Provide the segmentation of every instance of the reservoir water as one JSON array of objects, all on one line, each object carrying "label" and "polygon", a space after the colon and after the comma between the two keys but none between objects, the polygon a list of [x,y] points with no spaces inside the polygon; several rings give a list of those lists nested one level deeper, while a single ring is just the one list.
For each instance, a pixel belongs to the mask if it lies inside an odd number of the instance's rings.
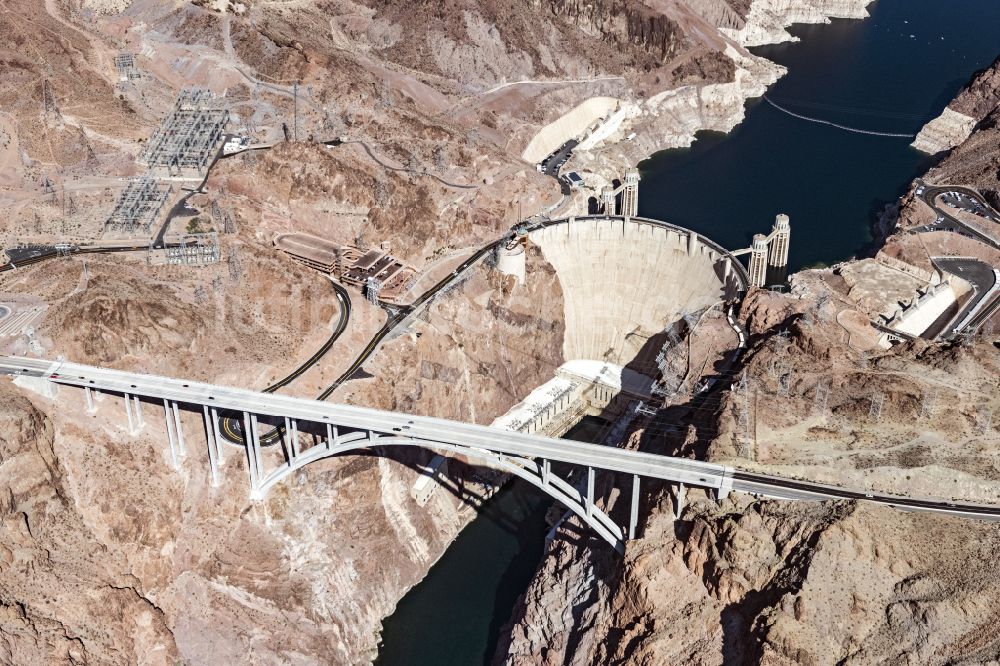
[{"label": "reservoir water", "polygon": [[[790,117],[760,100],[749,101],[746,120],[730,134],[701,133],[692,148],[660,152],[641,165],[640,214],[687,226],[731,248],[747,247],[754,232],[769,232],[775,213],[788,212],[792,221],[791,269],[846,260],[871,241],[870,229],[878,211],[905,191],[912,179],[927,168],[931,160],[908,146],[910,140],[859,135]],[[759,48],[753,51],[789,68],[789,73],[769,91],[770,98],[798,113],[868,130],[916,133],[926,120],[938,115],[974,72],[989,65],[1000,51],[1000,0],[878,0],[869,8],[873,17],[865,21],[834,21],[832,25],[794,27],[792,31],[802,42]],[[378,663],[383,666],[468,666],[489,663],[501,629],[533,575],[544,548],[546,499],[524,483],[514,483],[499,493],[460,535],[426,577],[400,603],[395,613],[385,621]],[[593,441],[598,426],[586,421],[568,437]]]},{"label": "reservoir water", "polygon": [[[691,148],[662,151],[641,164],[640,214],[689,227],[732,249],[747,247],[754,232],[769,232],[776,213],[789,213],[792,225],[790,270],[849,259],[871,241],[871,226],[883,205],[895,201],[930,164],[930,158],[910,147],[910,139],[861,135],[791,117],[759,99],[748,102],[746,119],[728,135],[703,131]],[[796,113],[866,130],[917,133],[924,123],[938,114],[976,71],[988,66],[1000,53],[1000,2],[993,0],[878,0],[868,7],[872,17],[863,21],[835,20],[829,25],[794,26],[791,31],[801,42],[754,48],[753,52],[788,68],[788,74],[768,90],[768,97]]]}]

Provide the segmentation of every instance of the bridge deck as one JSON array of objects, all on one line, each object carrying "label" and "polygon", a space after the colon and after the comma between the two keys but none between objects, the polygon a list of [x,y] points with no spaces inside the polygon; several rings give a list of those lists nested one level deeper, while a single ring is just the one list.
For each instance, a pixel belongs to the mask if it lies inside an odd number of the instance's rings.
[{"label": "bridge deck", "polygon": [[73,363],[0,356],[0,374],[45,378],[56,383],[180,403],[333,425],[412,439],[432,449],[437,442],[451,450],[466,448],[531,459],[549,460],[719,490],[724,496],[731,490],[769,497],[794,500],[852,499],[878,503],[905,510],[916,510],[993,520],[1000,519],[1000,506],[961,503],[949,498],[914,498],[848,489],[818,483],[742,471],[723,465],[501,430],[485,426],[263,393],[190,381],[104,369]]}]

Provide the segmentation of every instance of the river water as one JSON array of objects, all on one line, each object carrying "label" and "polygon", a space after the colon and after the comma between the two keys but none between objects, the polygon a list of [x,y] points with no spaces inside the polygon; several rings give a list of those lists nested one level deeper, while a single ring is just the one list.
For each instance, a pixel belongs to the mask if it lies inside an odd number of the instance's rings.
[{"label": "river water", "polygon": [[[518,597],[527,587],[541,558],[548,529],[545,518],[552,501],[528,483],[518,479],[499,491],[462,532],[424,579],[401,600],[394,614],[385,620],[377,666],[463,666],[489,663],[496,646],[500,630],[510,617]],[[586,417],[564,437],[580,441],[596,442],[607,430],[607,422],[593,417]]]},{"label": "river water", "polygon": [[[643,179],[640,189],[640,214],[692,228],[731,249],[747,247],[754,232],[768,232],[777,212],[789,213],[792,222],[791,269],[837,262],[851,257],[871,241],[871,226],[883,205],[896,200],[931,161],[909,146],[909,140],[861,135],[789,117],[761,100],[747,102],[747,119],[729,135],[702,132],[692,148],[662,151],[640,165]],[[873,18],[863,21],[835,20],[832,25],[795,27],[792,31],[802,42],[757,48],[754,52],[788,67],[789,73],[769,90],[769,97],[794,112],[866,130],[916,133],[925,121],[939,114],[974,72],[989,65],[1000,52],[1000,0],[878,0],[869,8]],[[516,482],[500,492],[460,535],[421,583],[402,599],[395,613],[385,622],[378,662],[380,666],[467,666],[490,663],[500,631],[533,575],[544,548],[546,500],[527,484]],[[593,442],[601,424],[588,420],[567,437]]]}]

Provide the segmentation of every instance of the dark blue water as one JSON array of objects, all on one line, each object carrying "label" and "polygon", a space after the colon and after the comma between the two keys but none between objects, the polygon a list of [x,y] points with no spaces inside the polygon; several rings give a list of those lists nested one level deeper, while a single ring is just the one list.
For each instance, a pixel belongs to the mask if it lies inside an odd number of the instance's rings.
[{"label": "dark blue water", "polygon": [[[385,620],[377,666],[471,666],[490,663],[498,641],[500,629],[509,619],[519,596],[527,587],[543,554],[545,536],[549,529],[545,517],[552,500],[525,482],[516,480],[500,491],[462,532],[424,579],[401,600],[394,614]],[[609,424],[598,418],[586,417],[566,434],[565,438],[595,443],[607,430]]]},{"label": "dark blue water", "polygon": [[[734,249],[747,246],[753,233],[769,230],[775,214],[786,211],[793,218],[791,268],[846,259],[866,244],[876,212],[906,189],[908,183],[928,166],[928,158],[908,147],[909,140],[862,136],[792,118],[759,101],[749,103],[747,120],[728,136],[703,132],[691,149],[664,151],[642,164],[640,213],[687,226]],[[870,21],[837,21],[832,25],[795,28],[800,43],[756,49],[757,53],[789,67],[789,74],[771,89],[771,96],[794,111],[865,129],[916,133],[926,120],[937,115],[975,71],[988,65],[1000,52],[1000,0],[876,0]],[[470,666],[489,663],[502,627],[533,576],[544,546],[546,500],[527,484],[514,483],[492,500],[385,622],[378,662],[380,666]],[[605,424],[588,420],[567,437],[593,442],[605,429]]]},{"label": "dark blue water", "polygon": [[[663,151],[641,164],[640,214],[687,226],[732,249],[747,247],[754,232],[768,232],[777,212],[789,213],[792,222],[791,269],[840,261],[851,257],[871,241],[871,227],[879,211],[905,191],[909,183],[930,165],[929,157],[909,147],[910,140],[859,135],[787,116],[760,99],[749,102],[746,120],[730,134],[701,133],[692,148]],[[836,20],[832,25],[798,26],[791,30],[802,42],[758,48],[753,52],[788,67],[788,74],[769,90],[768,96],[795,112],[850,126],[877,131],[917,133],[925,121],[939,114],[975,71],[988,66],[1000,53],[1000,0],[878,0],[868,8],[873,17],[864,21]]]}]

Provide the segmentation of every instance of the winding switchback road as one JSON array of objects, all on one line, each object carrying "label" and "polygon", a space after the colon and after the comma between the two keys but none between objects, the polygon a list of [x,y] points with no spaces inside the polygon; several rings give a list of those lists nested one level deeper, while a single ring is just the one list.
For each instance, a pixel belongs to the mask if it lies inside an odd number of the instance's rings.
[{"label": "winding switchback road", "polygon": [[[331,281],[340,305],[340,317],[330,336],[315,353],[286,376],[264,389],[262,393],[273,393],[289,384],[306,372],[322,359],[344,332],[349,322],[351,311],[351,299],[347,290],[341,285]],[[219,420],[221,434],[233,444],[244,445],[243,429],[241,419],[228,414],[222,414]],[[277,442],[284,429],[279,427],[261,436],[261,442],[269,445]]]},{"label": "winding switchback road", "polygon": [[[462,277],[467,270],[495,248],[502,239],[492,242],[479,250],[468,258],[451,273],[425,292],[413,303],[390,315],[384,325],[379,329],[353,363],[326,389],[318,396],[318,400],[325,400],[345,382],[352,377],[377,350],[382,343],[399,328],[406,326],[407,320],[417,313],[436,295]],[[243,432],[243,427],[239,416],[228,414],[220,416],[220,433],[228,442],[241,446],[246,444]],[[265,391],[270,392],[287,384],[317,362],[339,336],[339,332],[335,332],[335,336],[316,354],[288,377]],[[270,446],[278,443],[285,431],[284,425],[277,425],[271,430],[260,435],[261,445]],[[341,286],[333,283],[338,290],[338,296],[350,303],[349,295]],[[342,327],[337,327],[342,333]]]},{"label": "winding switchback road", "polygon": [[945,194],[954,193],[960,194],[978,203],[985,213],[984,218],[997,223],[997,229],[1000,230],[1000,214],[992,208],[978,192],[970,188],[958,186],[942,186],[928,185],[919,180],[918,185],[924,188],[920,198],[927,205],[940,216],[982,242],[996,249],[1000,249],[1000,240],[996,237],[981,231],[952,215],[948,211],[937,204],[937,197]]}]

